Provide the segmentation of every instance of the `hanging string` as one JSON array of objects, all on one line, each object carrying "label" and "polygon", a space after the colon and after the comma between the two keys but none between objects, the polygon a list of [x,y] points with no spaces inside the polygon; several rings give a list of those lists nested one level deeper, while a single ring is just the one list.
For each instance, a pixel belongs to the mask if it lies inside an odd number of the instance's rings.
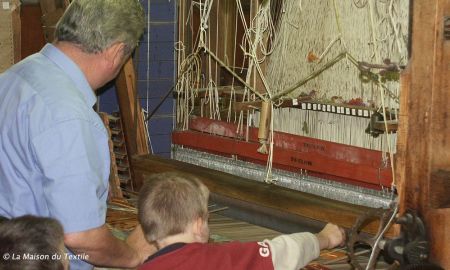
[{"label": "hanging string", "polygon": [[[193,89],[201,83],[201,79],[194,79],[201,75],[201,61],[197,54],[201,49],[208,54],[208,81],[206,81],[204,103],[208,103],[211,117],[220,118],[220,111],[217,86],[219,65],[232,74],[230,101],[228,108],[227,121],[234,121],[238,123],[237,132],[248,135],[248,127],[255,126],[257,111],[241,111],[232,117],[232,102],[236,100],[235,83],[238,79],[245,87],[240,101],[271,100],[276,104],[287,98],[297,98],[300,94],[315,91],[315,100],[330,104],[332,97],[343,101],[359,97],[372,106],[383,108],[385,114],[388,107],[395,115],[398,110],[398,83],[391,82],[376,86],[372,83],[364,84],[359,79],[358,60],[379,63],[385,58],[389,58],[399,63],[406,60],[404,38],[407,22],[403,10],[407,10],[405,1],[391,0],[382,2],[373,0],[353,0],[353,9],[343,8],[344,2],[335,0],[329,1],[284,1],[281,19],[276,31],[267,0],[260,6],[256,7],[256,15],[247,20],[240,0],[236,0],[235,44],[236,44],[239,18],[244,32],[240,46],[244,54],[241,70],[247,70],[245,81],[235,73],[236,47],[234,47],[232,69],[229,61],[223,63],[217,56],[218,46],[217,42],[213,53],[210,47],[210,33],[208,23],[213,1],[203,0],[194,5],[200,9],[201,23],[194,42],[194,51],[198,56],[185,57],[184,61],[199,61],[194,64],[181,63],[185,67],[193,70],[180,69],[186,73],[179,81],[177,91],[182,96],[184,107],[177,112],[186,127],[188,117],[194,107],[193,102],[199,92]],[[269,149],[273,139],[273,131],[281,131],[379,150],[389,152],[392,170],[396,134],[386,134],[375,139],[364,132],[368,119],[335,114],[326,112],[279,108],[274,103],[270,124]],[[319,32],[311,19],[318,10],[327,10],[335,16],[320,15],[325,18]],[[312,50],[322,51],[316,62],[306,62],[301,56]],[[270,179],[271,163],[273,155],[270,149],[268,158],[266,179]],[[264,88],[262,93],[254,89],[257,79],[261,79]],[[261,65],[270,59],[266,68],[267,74],[262,74]],[[333,38],[327,45],[319,41],[328,36]],[[218,23],[216,23],[216,40],[218,40]],[[215,60],[215,77],[211,69]],[[219,2],[217,2],[215,12],[219,12]]]},{"label": "hanging string", "polygon": [[[235,79],[236,78],[232,77],[231,89],[229,105],[228,111],[227,122],[231,122],[232,104],[236,102],[235,87]],[[238,27],[237,5],[234,13],[235,21],[234,40],[234,44],[236,44],[237,38],[237,25]],[[236,53],[236,46],[233,46],[233,61],[232,59],[233,66],[233,70],[235,69]],[[236,122],[237,116],[236,112],[233,113],[234,117],[234,121],[232,122]]]},{"label": "hanging string", "polygon": [[389,135],[389,131],[387,121],[388,121],[387,112],[386,114],[385,95],[383,89],[383,87],[378,87],[380,88],[380,92],[382,105],[382,113],[384,120],[384,124],[386,132],[385,133],[386,140],[388,149],[387,153],[389,153],[389,157],[392,173],[392,181],[391,186],[393,192],[396,186],[396,181],[394,163],[394,155],[393,148],[390,141],[388,137]]}]

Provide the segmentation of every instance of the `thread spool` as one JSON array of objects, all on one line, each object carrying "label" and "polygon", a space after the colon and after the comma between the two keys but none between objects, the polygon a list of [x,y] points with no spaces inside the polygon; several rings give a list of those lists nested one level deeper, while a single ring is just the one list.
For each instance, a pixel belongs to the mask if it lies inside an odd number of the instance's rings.
[{"label": "thread spool", "polygon": [[272,106],[271,102],[266,101],[262,101],[261,104],[260,117],[258,133],[258,139],[261,145],[257,151],[260,153],[264,154],[268,154],[267,145],[268,138],[270,129],[270,121]]}]

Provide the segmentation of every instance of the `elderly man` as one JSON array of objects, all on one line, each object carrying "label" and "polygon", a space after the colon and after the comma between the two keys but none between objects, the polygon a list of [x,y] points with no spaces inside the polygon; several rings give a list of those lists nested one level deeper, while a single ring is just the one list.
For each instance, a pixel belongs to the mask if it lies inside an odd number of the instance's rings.
[{"label": "elderly man", "polygon": [[0,76],[0,215],[10,218],[28,214],[55,218],[63,225],[65,245],[70,252],[81,255],[70,261],[71,269],[92,269],[92,264],[100,266],[132,268],[142,263],[144,256],[140,256],[130,245],[114,237],[105,225],[106,204],[110,161],[107,131],[93,108],[96,101],[95,91],[115,77],[134,49],[145,27],[145,15],[138,0],[73,0],[57,25],[54,44],[48,44],[39,52],[14,65]]}]

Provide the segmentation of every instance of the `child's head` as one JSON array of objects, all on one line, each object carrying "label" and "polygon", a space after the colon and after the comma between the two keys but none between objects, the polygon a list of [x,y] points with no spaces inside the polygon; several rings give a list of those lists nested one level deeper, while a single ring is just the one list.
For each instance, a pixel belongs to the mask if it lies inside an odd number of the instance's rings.
[{"label": "child's head", "polygon": [[187,232],[188,228],[194,224],[202,224],[201,228],[196,232],[200,233],[196,237],[196,242],[207,242],[209,233],[207,224],[208,214],[208,204],[209,190],[202,182],[192,175],[171,172],[151,175],[146,179],[140,192],[138,204],[139,212],[139,220],[145,235],[147,241],[152,242],[161,240],[167,237]]},{"label": "child's head", "polygon": [[[16,256],[16,258],[10,257],[3,257],[4,260],[0,260],[0,269],[17,270],[31,269],[40,270],[59,270],[68,269],[68,262],[65,257],[64,249],[64,233],[61,224],[56,220],[51,218],[39,217],[27,215],[7,220],[0,221],[0,254],[5,254],[8,256]],[[29,257],[34,255],[36,258]]]}]

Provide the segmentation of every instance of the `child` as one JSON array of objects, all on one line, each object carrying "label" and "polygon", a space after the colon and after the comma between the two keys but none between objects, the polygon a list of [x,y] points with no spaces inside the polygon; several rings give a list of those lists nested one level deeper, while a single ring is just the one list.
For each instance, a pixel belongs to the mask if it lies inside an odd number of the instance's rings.
[{"label": "child", "polygon": [[63,227],[56,219],[27,215],[7,220],[0,221],[0,255],[2,256],[0,260],[0,270],[67,270],[69,263],[65,256]]},{"label": "child", "polygon": [[311,233],[298,233],[287,235],[282,235],[270,240],[242,243],[237,241],[223,244],[208,244],[209,233],[208,224],[208,204],[209,192],[206,186],[193,176],[176,173],[164,173],[152,175],[148,178],[141,190],[138,203],[139,211],[139,220],[147,240],[158,247],[158,251],[150,257],[139,269],[141,270],[180,269],[218,270],[225,269],[248,270],[255,269],[297,270],[304,266],[314,259],[318,257],[321,249],[328,249],[343,244],[345,239],[345,232],[336,225],[327,224],[321,232],[315,235]]}]

